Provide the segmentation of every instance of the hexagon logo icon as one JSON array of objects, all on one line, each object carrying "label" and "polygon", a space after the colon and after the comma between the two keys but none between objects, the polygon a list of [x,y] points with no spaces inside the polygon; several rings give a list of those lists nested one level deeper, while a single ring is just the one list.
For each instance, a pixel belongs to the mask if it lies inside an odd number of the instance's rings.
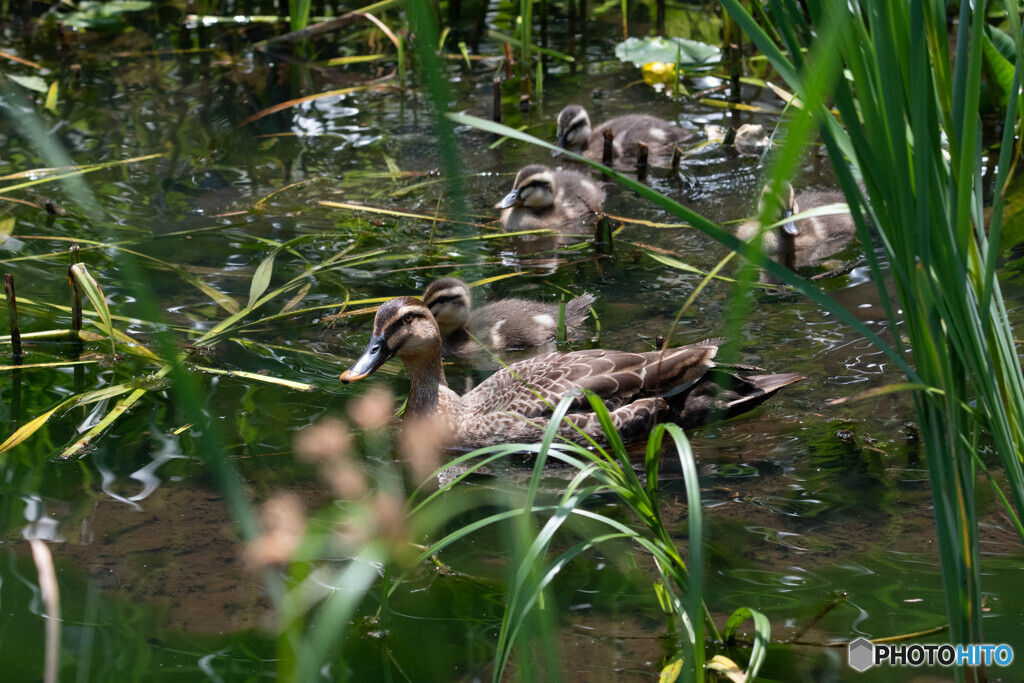
[{"label": "hexagon logo icon", "polygon": [[861,637],[848,644],[848,659],[850,666],[859,672],[862,672],[874,665],[874,644],[862,637]]}]

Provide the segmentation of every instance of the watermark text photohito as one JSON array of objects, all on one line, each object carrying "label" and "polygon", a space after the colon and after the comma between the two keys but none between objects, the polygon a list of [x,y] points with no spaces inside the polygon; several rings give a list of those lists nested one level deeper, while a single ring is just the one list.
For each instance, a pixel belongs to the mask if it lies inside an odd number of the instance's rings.
[{"label": "watermark text photohito", "polygon": [[875,644],[864,638],[859,638],[849,644],[848,649],[850,666],[858,671],[864,671],[870,667],[882,664],[893,666],[992,666],[1009,666],[1014,660],[1014,649],[1008,644],[981,644],[963,645],[941,644]]}]

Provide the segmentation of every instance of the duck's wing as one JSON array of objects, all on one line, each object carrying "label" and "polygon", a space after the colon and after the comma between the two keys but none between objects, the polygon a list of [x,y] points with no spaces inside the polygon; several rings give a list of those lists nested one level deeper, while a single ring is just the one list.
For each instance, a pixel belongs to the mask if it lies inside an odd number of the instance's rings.
[{"label": "duck's wing", "polygon": [[589,405],[581,390],[593,391],[614,409],[621,407],[638,398],[674,395],[691,387],[712,365],[717,345],[693,345],[660,352],[634,353],[598,349],[568,353],[547,354],[513,364],[501,370],[481,384],[463,399],[464,405],[472,406],[482,414],[499,411],[506,411],[529,417],[545,417],[564,396],[577,393],[572,409],[585,408]]}]

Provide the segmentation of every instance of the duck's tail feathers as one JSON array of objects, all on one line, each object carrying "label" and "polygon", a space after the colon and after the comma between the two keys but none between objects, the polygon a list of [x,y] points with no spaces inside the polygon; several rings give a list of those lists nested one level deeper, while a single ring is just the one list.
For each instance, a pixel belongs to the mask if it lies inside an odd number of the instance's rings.
[{"label": "duck's tail feathers", "polygon": [[565,323],[567,328],[577,327],[583,323],[589,315],[589,309],[596,302],[596,298],[593,294],[585,293],[566,302],[565,309]]},{"label": "duck's tail feathers", "polygon": [[732,418],[755,408],[785,387],[802,380],[805,376],[795,373],[770,374],[742,376],[727,372],[717,367],[706,373],[696,385],[681,400],[676,398],[674,421],[681,425],[684,429],[701,426],[717,421]]}]

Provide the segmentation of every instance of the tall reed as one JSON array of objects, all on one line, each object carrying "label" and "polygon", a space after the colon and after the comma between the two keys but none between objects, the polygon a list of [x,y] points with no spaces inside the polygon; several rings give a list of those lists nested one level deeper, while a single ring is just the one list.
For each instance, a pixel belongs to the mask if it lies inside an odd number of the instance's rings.
[{"label": "tall reed", "polygon": [[[1024,497],[1021,455],[1024,448],[1024,381],[996,272],[1003,205],[1018,119],[1017,98],[1009,97],[993,190],[995,199],[987,233],[982,210],[984,172],[979,109],[986,3],[961,3],[954,59],[950,59],[946,27],[946,4],[935,0],[917,0],[907,3],[829,1],[810,4],[810,20],[820,38],[808,41],[804,16],[794,3],[771,0],[769,14],[783,45],[776,44],[737,0],[722,2],[805,105],[789,129],[816,125],[835,166],[852,211],[894,333],[895,346],[912,370],[908,373],[928,460],[951,638],[956,643],[983,642],[975,486],[984,466],[978,454],[981,440],[990,441],[1003,467],[1015,506],[1006,506],[1023,538],[1019,517]],[[1004,14],[1020,55],[1024,54],[1017,6],[1007,1]],[[883,245],[892,285],[870,247],[875,237]],[[1011,93],[1020,91],[1020,64],[1015,67]],[[901,312],[889,308],[890,286],[899,300]],[[788,164],[795,160],[800,144],[785,150]],[[867,201],[862,200],[858,180],[862,181]],[[833,86],[816,88],[815,79]],[[839,115],[828,108],[831,99]]]},{"label": "tall reed", "polygon": [[[958,643],[983,642],[975,486],[986,467],[977,451],[990,442],[1002,466],[1014,504],[1010,504],[997,484],[988,478],[1023,539],[1020,511],[1024,502],[1024,382],[996,272],[1003,206],[1018,122],[1017,98],[1009,96],[993,186],[994,201],[987,233],[982,209],[984,172],[979,111],[985,5],[961,4],[954,60],[949,57],[944,2],[917,0],[905,3],[827,1],[811,4],[810,23],[795,2],[772,0],[756,10],[774,24],[763,29],[739,0],[723,0],[723,5],[787,83],[801,104],[785,124],[786,142],[772,162],[773,180],[792,177],[811,135],[820,134],[834,164],[888,318],[892,343],[885,341],[815,285],[793,274],[689,209],[627,177],[592,163],[612,179],[681,217],[804,294],[874,343],[907,377],[908,383],[886,390],[912,390],[928,458],[951,640]],[[543,141],[486,121],[453,115],[456,121],[546,147]],[[1019,55],[1024,53],[1016,6],[1007,1],[1004,14]],[[877,240],[884,250],[887,272],[871,247]],[[1020,66],[1015,65],[1011,93],[1020,92]]]}]

